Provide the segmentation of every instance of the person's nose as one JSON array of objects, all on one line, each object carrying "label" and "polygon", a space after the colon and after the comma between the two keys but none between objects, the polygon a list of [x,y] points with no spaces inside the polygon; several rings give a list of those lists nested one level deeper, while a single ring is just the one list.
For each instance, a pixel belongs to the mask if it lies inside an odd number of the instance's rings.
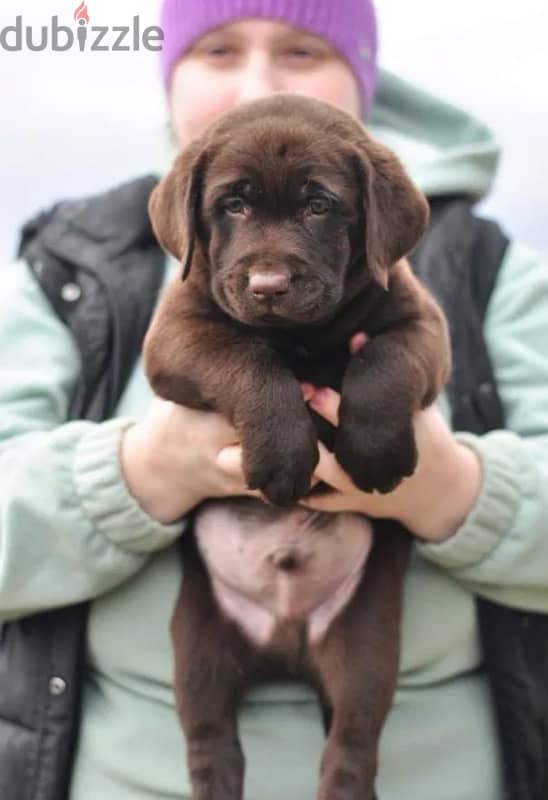
[{"label": "person's nose", "polygon": [[250,53],[247,58],[240,79],[239,101],[242,102],[250,101],[266,97],[283,88],[275,67],[269,54],[262,51],[256,51]]}]

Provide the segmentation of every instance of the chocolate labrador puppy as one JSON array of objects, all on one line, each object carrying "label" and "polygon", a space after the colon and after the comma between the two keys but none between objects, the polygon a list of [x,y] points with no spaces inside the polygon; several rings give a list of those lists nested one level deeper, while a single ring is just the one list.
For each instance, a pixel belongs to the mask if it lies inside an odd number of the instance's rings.
[{"label": "chocolate labrador puppy", "polygon": [[[414,247],[427,225],[429,208],[393,154],[370,138],[361,125],[346,113],[315,99],[279,94],[230,110],[182,152],[150,198],[150,215],[159,243],[181,261],[182,275],[164,291],[143,348],[147,375],[157,394],[176,403],[222,413],[235,427],[243,448],[243,467],[249,487],[261,490],[268,503],[251,497],[204,502],[194,514],[193,534],[182,537],[184,578],[172,621],[177,706],[186,739],[193,800],[241,800],[243,781],[243,757],[237,734],[237,706],[253,683],[283,676],[298,676],[316,687],[324,710],[328,736],[321,764],[318,800],[369,800],[374,797],[378,738],[394,693],[398,667],[402,584],[411,537],[393,521],[370,522],[361,515],[312,512],[297,504],[310,490],[321,438],[360,490],[388,492],[416,468],[413,414],[434,401],[449,373],[449,350],[446,326],[439,307],[412,274],[404,256]],[[342,394],[337,429],[313,414],[304,401],[298,381],[330,386]],[[349,338],[363,330],[369,342],[351,356]]]}]

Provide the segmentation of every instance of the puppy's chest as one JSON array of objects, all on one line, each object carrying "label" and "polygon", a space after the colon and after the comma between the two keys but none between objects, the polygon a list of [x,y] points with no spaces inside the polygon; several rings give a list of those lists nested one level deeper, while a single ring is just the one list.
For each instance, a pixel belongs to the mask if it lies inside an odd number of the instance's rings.
[{"label": "puppy's chest", "polygon": [[339,392],[350,357],[348,347],[344,345],[334,347],[318,349],[312,345],[296,341],[287,340],[282,342],[276,342],[275,347],[295,376],[299,381],[308,382],[318,386],[328,386]]},{"label": "puppy's chest", "polygon": [[[319,350],[300,343],[293,342],[285,343],[278,349],[285,362],[299,381],[310,383],[317,387],[327,386],[340,393],[344,374],[350,358],[347,346]],[[336,430],[327,420],[310,409],[311,416],[315,424],[318,438],[328,449],[332,450],[335,442]],[[323,484],[316,488],[319,492]]]}]

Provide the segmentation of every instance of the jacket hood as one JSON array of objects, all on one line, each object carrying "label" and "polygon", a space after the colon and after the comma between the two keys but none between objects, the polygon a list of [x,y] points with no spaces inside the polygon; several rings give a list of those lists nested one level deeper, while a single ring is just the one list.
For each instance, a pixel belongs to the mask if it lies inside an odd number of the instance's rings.
[{"label": "jacket hood", "polygon": [[500,149],[491,130],[484,124],[463,111],[418,88],[385,70],[381,70],[376,97],[367,125],[371,134],[395,151],[414,180],[424,193],[429,196],[459,193],[478,200],[489,191],[496,171]]}]

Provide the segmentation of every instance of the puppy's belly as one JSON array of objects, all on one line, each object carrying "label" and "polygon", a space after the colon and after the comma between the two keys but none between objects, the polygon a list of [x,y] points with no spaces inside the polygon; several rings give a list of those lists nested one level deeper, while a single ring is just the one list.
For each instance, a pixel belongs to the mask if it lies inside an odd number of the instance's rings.
[{"label": "puppy's belly", "polygon": [[224,613],[235,622],[254,643],[265,646],[274,639],[278,629],[290,623],[305,625],[309,643],[316,643],[322,639],[332,622],[350,600],[361,578],[372,543],[372,526],[364,516],[350,513],[328,514],[301,509],[287,511],[268,506],[257,499],[239,499],[208,502],[197,512],[194,531],[199,549],[208,569],[217,601]]}]

